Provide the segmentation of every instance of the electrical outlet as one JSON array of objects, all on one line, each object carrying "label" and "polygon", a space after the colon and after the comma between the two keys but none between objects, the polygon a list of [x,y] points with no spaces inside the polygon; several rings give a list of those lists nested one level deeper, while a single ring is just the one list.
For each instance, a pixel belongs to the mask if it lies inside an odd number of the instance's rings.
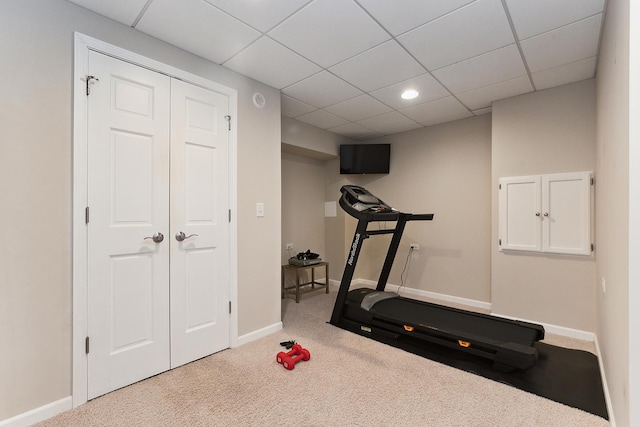
[{"label": "electrical outlet", "polygon": [[286,243],[285,248],[287,250],[292,250],[293,248],[293,244],[291,243]]},{"label": "electrical outlet", "polygon": [[419,244],[417,244],[413,243],[415,244],[410,244],[410,250],[415,251],[419,251],[420,249],[420,248]]}]

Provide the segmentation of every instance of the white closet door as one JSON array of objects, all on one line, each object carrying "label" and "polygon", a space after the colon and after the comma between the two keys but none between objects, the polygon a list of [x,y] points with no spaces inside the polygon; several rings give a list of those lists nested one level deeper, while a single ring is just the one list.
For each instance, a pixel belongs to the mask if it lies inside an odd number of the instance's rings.
[{"label": "white closet door", "polygon": [[88,355],[88,395],[90,399],[169,369],[170,365],[169,338],[169,160],[170,78],[98,53],[89,52],[89,72],[99,79],[91,88],[88,104],[88,198],[90,210],[88,228],[88,329],[90,340],[90,351]]},{"label": "white closet door", "polygon": [[175,367],[229,347],[229,218],[228,167],[229,130],[227,119],[230,100],[227,96],[173,79],[172,83],[171,160],[171,366]]}]

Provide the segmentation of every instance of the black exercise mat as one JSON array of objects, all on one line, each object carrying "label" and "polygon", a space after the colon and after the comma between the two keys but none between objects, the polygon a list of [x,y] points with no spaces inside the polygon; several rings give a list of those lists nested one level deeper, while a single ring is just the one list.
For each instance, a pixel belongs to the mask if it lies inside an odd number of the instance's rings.
[{"label": "black exercise mat", "polygon": [[460,351],[452,350],[446,347],[422,341],[419,346],[378,335],[374,337],[356,330],[346,329],[356,333],[450,366],[480,375],[486,378],[501,382],[548,399],[585,411],[608,420],[608,416],[597,356],[585,351],[565,348],[539,342],[534,343],[539,353],[536,365],[524,371],[502,372],[493,368],[493,361]]}]

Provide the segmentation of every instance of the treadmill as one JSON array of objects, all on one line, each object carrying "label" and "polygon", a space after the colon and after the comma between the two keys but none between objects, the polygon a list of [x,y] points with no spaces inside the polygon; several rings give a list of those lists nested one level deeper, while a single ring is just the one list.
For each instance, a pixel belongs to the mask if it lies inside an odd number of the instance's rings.
[{"label": "treadmill", "polygon": [[[401,212],[391,207],[361,186],[346,185],[341,188],[340,206],[358,221],[330,321],[334,325],[361,335],[416,353],[421,354],[420,349],[435,345],[441,353],[443,345],[448,350],[458,351],[489,360],[494,369],[505,371],[525,370],[535,365],[539,354],[533,343],[544,338],[544,329],[541,325],[515,320],[511,320],[402,297],[397,293],[384,291],[405,226],[410,221],[428,221],[433,219],[434,214],[414,214]],[[373,235],[392,234],[389,247],[376,288],[349,289],[364,240]],[[395,227],[382,229],[377,227],[368,231],[368,225],[374,222],[395,222]]]}]

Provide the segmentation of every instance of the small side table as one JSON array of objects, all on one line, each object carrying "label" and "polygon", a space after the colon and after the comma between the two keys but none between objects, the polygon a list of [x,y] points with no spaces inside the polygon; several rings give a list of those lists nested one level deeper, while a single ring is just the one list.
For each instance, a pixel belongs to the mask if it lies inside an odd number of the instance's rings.
[{"label": "small side table", "polygon": [[[281,274],[281,298],[284,299],[286,294],[290,294],[295,295],[296,303],[299,303],[301,294],[312,291],[316,289],[316,285],[320,288],[325,287],[327,295],[329,292],[329,262],[320,262],[319,263],[303,266],[299,266],[288,264],[282,265]],[[287,271],[295,271],[295,285],[293,286],[285,287],[285,276]],[[315,278],[315,269],[324,267],[325,271],[325,283],[317,282]],[[300,283],[300,273],[306,270],[311,270],[311,281],[302,283]],[[310,285],[310,287],[302,290],[300,288]]]}]

